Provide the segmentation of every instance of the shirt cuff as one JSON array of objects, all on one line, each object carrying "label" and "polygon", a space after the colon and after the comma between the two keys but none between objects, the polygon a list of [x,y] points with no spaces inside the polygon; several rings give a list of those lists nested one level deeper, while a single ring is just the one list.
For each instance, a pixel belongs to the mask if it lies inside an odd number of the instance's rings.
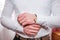
[{"label": "shirt cuff", "polygon": [[45,23],[47,19],[46,20],[46,16],[37,15],[36,23],[39,24],[44,24]]},{"label": "shirt cuff", "polygon": [[23,28],[17,21],[15,25],[16,26],[16,30],[21,31],[19,32],[24,32],[23,29]]}]

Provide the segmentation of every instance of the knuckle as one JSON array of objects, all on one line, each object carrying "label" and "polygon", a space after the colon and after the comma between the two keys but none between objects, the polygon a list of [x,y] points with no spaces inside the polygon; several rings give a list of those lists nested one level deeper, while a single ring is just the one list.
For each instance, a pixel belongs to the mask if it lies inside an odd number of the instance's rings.
[{"label": "knuckle", "polygon": [[23,25],[23,26],[27,24],[27,22],[25,22],[21,24]]}]

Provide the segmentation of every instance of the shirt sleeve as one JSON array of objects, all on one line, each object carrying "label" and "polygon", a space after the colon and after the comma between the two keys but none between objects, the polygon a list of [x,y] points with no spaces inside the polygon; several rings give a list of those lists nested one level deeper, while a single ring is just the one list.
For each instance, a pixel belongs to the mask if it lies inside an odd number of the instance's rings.
[{"label": "shirt sleeve", "polygon": [[60,16],[43,16],[41,17],[40,17],[38,21],[39,21],[39,25],[41,20],[42,24],[42,25],[46,26],[55,27],[60,27]]},{"label": "shirt sleeve", "polygon": [[37,13],[37,18],[36,23],[41,24],[45,26],[51,26],[53,27],[56,26],[54,27],[58,26],[59,27],[60,26],[59,22],[60,24],[60,20],[59,16],[54,16],[52,12],[52,5],[55,0],[48,0],[44,1],[44,2],[41,8],[40,13]]},{"label": "shirt sleeve", "polygon": [[[48,28],[48,30],[45,30],[41,28],[39,31],[37,35],[39,34],[39,35],[42,34],[44,36],[51,32],[50,31],[51,29],[49,29],[54,27],[60,27],[60,16],[54,16],[53,13],[51,13],[52,12],[52,5],[55,0],[51,0],[52,1],[44,2],[45,7],[43,6],[42,9],[40,10],[40,13],[36,14],[37,15],[37,20],[36,20],[36,23],[40,24],[41,25],[44,26],[44,28]],[[45,34],[45,32],[47,33]],[[42,33],[42,32],[44,32]],[[49,5],[48,5],[49,4]],[[43,34],[44,33],[44,34]]]},{"label": "shirt sleeve", "polygon": [[11,16],[12,18],[12,13],[14,9],[14,5],[13,4],[10,0],[6,0],[5,4],[1,17],[1,24],[5,27],[16,32],[23,33],[23,27],[22,26],[17,23],[19,22],[15,22],[14,20],[12,20]]}]

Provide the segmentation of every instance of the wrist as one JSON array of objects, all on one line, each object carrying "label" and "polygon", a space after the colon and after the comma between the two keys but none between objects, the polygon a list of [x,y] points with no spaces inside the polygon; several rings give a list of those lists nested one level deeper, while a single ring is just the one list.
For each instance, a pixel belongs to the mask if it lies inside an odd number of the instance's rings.
[{"label": "wrist", "polygon": [[35,14],[34,14],[35,17],[34,18],[35,23],[37,19],[37,15]]}]

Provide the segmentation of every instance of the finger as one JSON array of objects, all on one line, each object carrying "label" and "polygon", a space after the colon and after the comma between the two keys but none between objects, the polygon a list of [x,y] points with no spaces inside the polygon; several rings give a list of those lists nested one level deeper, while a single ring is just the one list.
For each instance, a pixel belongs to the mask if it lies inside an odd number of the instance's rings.
[{"label": "finger", "polygon": [[26,22],[26,18],[25,18],[21,20],[20,23],[22,23]]},{"label": "finger", "polygon": [[18,19],[17,20],[20,25],[22,23],[20,21],[24,19],[24,17],[23,17]]},{"label": "finger", "polygon": [[40,29],[32,26],[31,26],[27,29],[35,30],[38,31]]},{"label": "finger", "polygon": [[24,20],[25,16],[22,17],[17,20],[21,21]]},{"label": "finger", "polygon": [[37,27],[35,28],[40,28],[42,26],[34,24],[31,26]]},{"label": "finger", "polygon": [[26,25],[35,23],[36,22],[29,20],[27,20],[21,25],[25,26]]},{"label": "finger", "polygon": [[24,31],[25,33],[31,36],[32,35],[36,35],[38,33],[36,31],[34,32],[31,31],[26,27]]},{"label": "finger", "polygon": [[27,28],[26,30],[29,32],[34,33],[38,32],[38,30],[34,29],[36,30]]},{"label": "finger", "polygon": [[18,14],[18,18],[20,18],[26,14],[23,13],[19,15]]},{"label": "finger", "polygon": [[30,30],[32,29],[28,30],[29,32],[33,33],[37,33],[39,31],[35,30]]},{"label": "finger", "polygon": [[23,26],[30,24],[32,23],[30,23],[25,21],[22,25]]},{"label": "finger", "polygon": [[37,34],[35,33],[26,33],[30,36],[35,36]]},{"label": "finger", "polygon": [[22,18],[24,18],[26,14],[27,13],[23,13],[19,15],[18,14],[17,20],[20,19],[18,20],[22,20]]},{"label": "finger", "polygon": [[30,29],[26,27],[25,29],[27,32],[31,32],[34,33],[39,31],[31,29]]},{"label": "finger", "polygon": [[27,34],[31,36],[32,35],[33,36],[37,34],[35,32],[31,32],[27,30],[26,33]]}]

